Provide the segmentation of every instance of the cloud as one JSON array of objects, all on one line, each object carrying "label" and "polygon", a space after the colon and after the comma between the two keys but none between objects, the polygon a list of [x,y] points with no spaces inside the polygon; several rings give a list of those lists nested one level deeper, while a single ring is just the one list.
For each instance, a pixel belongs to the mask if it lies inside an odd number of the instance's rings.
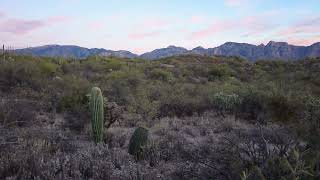
[{"label": "cloud", "polygon": [[38,29],[48,26],[58,23],[64,22],[70,19],[70,18],[62,16],[57,16],[53,17],[50,17],[46,19],[42,20],[37,20],[17,19],[12,19],[14,18],[8,19],[0,23],[0,32],[13,33],[11,34],[19,35],[23,35],[31,32]]},{"label": "cloud", "polygon": [[310,18],[302,20],[299,21],[290,26],[283,29],[276,34],[279,36],[297,36],[302,34],[319,33],[320,31],[320,17],[315,17],[317,18]]},{"label": "cloud", "polygon": [[64,22],[70,21],[72,18],[68,16],[55,16],[47,18],[47,24],[61,23]]},{"label": "cloud", "polygon": [[106,24],[104,22],[100,21],[93,21],[89,23],[89,28],[93,29],[94,30],[100,29]]},{"label": "cloud", "polygon": [[220,33],[224,33],[229,31],[238,30],[246,32],[244,36],[249,36],[258,35],[262,33],[271,29],[274,25],[275,24],[269,21],[268,20],[270,15],[263,15],[261,16],[248,16],[241,19],[240,19],[218,20],[210,25],[208,27],[198,31],[191,33],[190,38],[191,39],[200,39],[212,36],[214,36]]},{"label": "cloud", "polygon": [[[172,20],[168,20],[161,18],[152,18],[152,17],[143,20],[134,25],[132,32],[128,34],[128,37],[131,39],[142,39],[159,36],[162,32],[164,32],[166,28],[167,28],[172,24],[173,24]],[[145,30],[148,29],[148,31]]]},{"label": "cloud", "polygon": [[5,17],[5,13],[0,11],[0,18],[1,18]]},{"label": "cloud", "polygon": [[156,36],[160,35],[162,33],[159,31],[155,31],[151,32],[138,32],[129,34],[128,37],[131,39],[143,39]]},{"label": "cloud", "polygon": [[205,17],[197,15],[193,16],[191,16],[190,21],[191,23],[196,24],[200,23],[205,22],[206,18],[205,20]]},{"label": "cloud", "polygon": [[140,26],[144,28],[157,29],[163,28],[169,26],[171,23],[170,22],[163,19],[157,18],[150,18],[148,19],[147,19],[141,22],[139,25]]},{"label": "cloud", "polygon": [[307,38],[299,37],[295,37],[287,38],[288,43],[291,44],[304,46],[308,46],[311,45],[316,42],[320,42],[320,35],[314,35],[316,36],[305,37]]},{"label": "cloud", "polygon": [[237,25],[235,24],[237,23],[230,21],[220,21],[213,23],[213,24],[206,28],[192,33],[191,35],[191,39],[199,39],[203,38],[220,33],[221,32],[226,31],[231,28]]},{"label": "cloud", "polygon": [[248,3],[248,0],[224,0],[225,5],[228,6],[233,7],[237,7]]},{"label": "cloud", "polygon": [[38,20],[32,20],[14,19],[9,19],[0,24],[0,31],[3,32],[7,32],[19,35],[22,35],[34,30],[45,26],[46,25],[45,22]]}]

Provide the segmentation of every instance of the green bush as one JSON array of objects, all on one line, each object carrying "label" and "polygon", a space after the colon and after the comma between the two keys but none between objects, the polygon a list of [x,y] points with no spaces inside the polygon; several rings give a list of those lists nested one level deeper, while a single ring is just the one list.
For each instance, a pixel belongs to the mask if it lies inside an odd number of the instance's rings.
[{"label": "green bush", "polygon": [[59,67],[55,64],[51,62],[41,61],[40,63],[39,61],[39,66],[41,73],[45,74],[46,75],[52,75],[56,73],[58,68]]},{"label": "green bush", "polygon": [[219,79],[233,75],[232,74],[232,70],[227,65],[223,64],[218,64],[220,65],[216,65],[210,68],[208,72],[208,79],[209,81],[213,81],[217,79]]},{"label": "green bush", "polygon": [[84,107],[86,106],[88,101],[88,97],[86,96],[89,88],[90,88],[90,84],[87,80],[80,79],[74,76],[67,76],[61,80],[57,80],[54,84],[54,86],[58,89],[53,89],[53,92],[51,91],[54,95],[58,101],[57,106],[57,108],[58,112],[62,112],[74,109],[78,109],[80,107]]},{"label": "green bush", "polygon": [[173,74],[170,72],[163,69],[157,68],[155,69],[153,69],[150,73],[150,78],[153,79],[159,80],[161,81],[165,81],[167,82],[173,80]]},{"label": "green bush", "polygon": [[267,160],[266,165],[260,167],[254,166],[249,172],[243,173],[241,174],[245,174],[246,174],[245,179],[243,175],[241,175],[242,179],[248,180],[263,179],[290,179],[294,180],[301,179],[314,179],[313,168],[312,164],[308,161],[306,161],[306,155],[307,151],[303,152],[299,152],[298,150],[293,150],[289,155],[288,157],[273,157]]},{"label": "green bush", "polygon": [[214,108],[219,111],[223,115],[224,112],[234,113],[238,110],[240,105],[242,101],[238,94],[226,94],[222,92],[221,92],[214,94],[210,99],[210,101]]}]

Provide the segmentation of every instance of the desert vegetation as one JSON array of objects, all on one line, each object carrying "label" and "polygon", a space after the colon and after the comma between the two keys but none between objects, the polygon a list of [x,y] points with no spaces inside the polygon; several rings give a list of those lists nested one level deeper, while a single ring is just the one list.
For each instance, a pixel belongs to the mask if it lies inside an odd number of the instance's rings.
[{"label": "desert vegetation", "polygon": [[154,61],[93,56],[83,60],[59,58],[51,58],[14,55],[6,55],[6,59],[0,58],[0,179],[167,179],[216,179],[237,180],[266,179],[270,180],[287,179],[320,179],[320,58],[304,59],[297,61],[284,61],[268,60],[252,62],[236,57],[186,55],[166,58]]}]

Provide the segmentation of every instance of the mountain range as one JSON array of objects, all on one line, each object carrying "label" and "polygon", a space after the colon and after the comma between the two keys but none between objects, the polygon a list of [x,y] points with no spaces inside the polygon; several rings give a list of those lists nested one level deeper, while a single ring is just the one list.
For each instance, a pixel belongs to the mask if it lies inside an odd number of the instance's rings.
[{"label": "mountain range", "polygon": [[117,51],[95,48],[85,48],[77,46],[67,45],[49,45],[15,50],[17,54],[25,54],[37,56],[60,57],[69,57],[80,58],[80,59],[95,55],[104,56],[112,56],[126,58],[140,58],[150,60],[154,60],[174,56],[189,54],[195,54],[209,56],[214,56],[218,55],[225,56],[238,56],[246,59],[252,61],[263,59],[273,59],[292,60],[296,60],[308,57],[320,57],[320,42],[307,46],[299,46],[291,45],[285,42],[277,42],[271,41],[266,45],[262,44],[257,46],[255,45],[244,43],[228,42],[218,47],[210,48],[197,47],[191,50],[182,47],[170,46],[166,48],[157,49],[150,52],[145,53],[140,56],[129,51],[121,50]]}]

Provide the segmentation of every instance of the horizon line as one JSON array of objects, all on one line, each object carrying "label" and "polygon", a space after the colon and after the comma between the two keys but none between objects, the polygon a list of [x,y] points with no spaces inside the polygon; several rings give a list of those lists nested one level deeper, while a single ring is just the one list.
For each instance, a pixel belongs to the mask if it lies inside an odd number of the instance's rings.
[{"label": "horizon line", "polygon": [[155,50],[167,48],[171,46],[181,48],[183,48],[189,51],[199,47],[201,47],[205,49],[215,48],[223,45],[227,43],[247,44],[258,46],[262,45],[266,46],[267,45],[271,42],[282,43],[286,43],[289,45],[300,47],[306,47],[311,46],[315,44],[320,43],[319,41],[316,41],[307,45],[302,45],[292,44],[288,42],[284,41],[277,41],[271,40],[266,43],[267,44],[261,43],[260,44],[256,43],[240,42],[231,41],[227,41],[219,45],[212,47],[197,46],[190,49],[191,48],[186,48],[182,46],[173,45],[169,45],[162,47],[157,48],[150,51],[148,51],[141,53],[135,53],[134,51],[123,49],[117,49],[119,50],[114,49],[110,49],[102,47],[86,47],[81,45],[73,44],[55,44],[57,43],[51,44],[46,44],[34,46],[24,46],[26,47],[20,46],[21,47],[15,46],[10,46],[12,45],[6,46],[5,44],[1,45],[1,49],[2,51],[2,46],[6,47],[10,50],[18,50],[31,48],[35,48],[49,46],[73,46],[81,48],[90,49],[101,49],[115,51],[127,51],[136,55],[140,56],[146,53],[147,53],[151,52]]}]

